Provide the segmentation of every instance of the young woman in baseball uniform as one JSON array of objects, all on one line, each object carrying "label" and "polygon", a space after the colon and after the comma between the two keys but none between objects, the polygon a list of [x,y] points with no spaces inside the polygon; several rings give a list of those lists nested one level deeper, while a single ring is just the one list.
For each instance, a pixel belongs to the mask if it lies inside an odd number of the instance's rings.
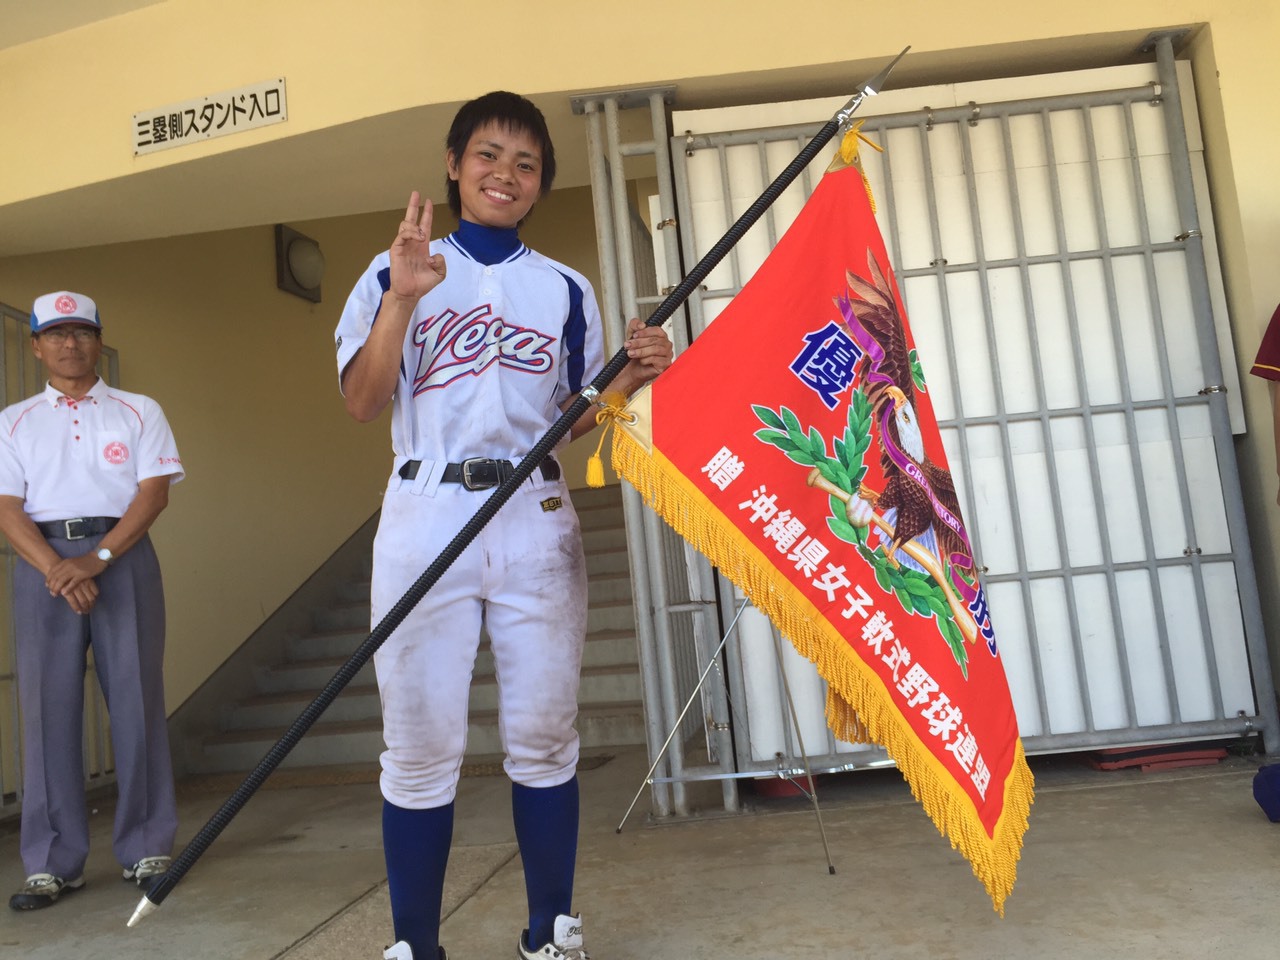
[{"label": "young woman in baseball uniform", "polygon": [[[376,257],[350,294],[336,332],[338,370],[348,412],[365,423],[392,405],[393,462],[374,548],[372,621],[381,619],[604,365],[602,324],[592,288],[581,274],[524,246],[517,229],[555,178],[554,150],[543,116],[531,102],[512,93],[493,92],[462,106],[445,143],[448,197],[460,227],[444,239],[431,241],[432,203],[413,192],[391,248]],[[499,697],[500,727],[528,896],[529,924],[519,940],[517,957],[584,960],[582,925],[571,906],[578,823],[577,693],[586,619],[586,575],[579,528],[558,463],[549,456],[427,594],[375,656],[387,749],[382,755],[383,831],[396,943],[384,955],[389,960],[445,958],[438,941],[443,882],[452,833],[454,799],[466,741],[469,687],[483,623],[491,639]],[[632,320],[626,345],[631,361],[610,388],[630,393],[669,366],[673,350],[664,332]],[[595,425],[589,413],[572,428],[575,437]]]}]

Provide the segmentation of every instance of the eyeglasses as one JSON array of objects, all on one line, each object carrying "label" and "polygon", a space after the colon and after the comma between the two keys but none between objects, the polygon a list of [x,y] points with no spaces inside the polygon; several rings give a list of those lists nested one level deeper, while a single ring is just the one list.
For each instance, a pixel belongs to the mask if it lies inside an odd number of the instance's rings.
[{"label": "eyeglasses", "polygon": [[78,343],[86,343],[95,339],[99,335],[96,330],[84,327],[71,329],[56,328],[44,331],[39,335],[54,343],[65,343],[69,337],[74,337]]}]

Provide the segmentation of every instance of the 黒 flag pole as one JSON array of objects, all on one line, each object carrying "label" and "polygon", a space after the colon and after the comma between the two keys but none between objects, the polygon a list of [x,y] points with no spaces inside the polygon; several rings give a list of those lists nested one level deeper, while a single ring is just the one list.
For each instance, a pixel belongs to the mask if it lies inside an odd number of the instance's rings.
[{"label": "\u9ed2 flag pole", "polygon": [[[490,520],[623,369],[629,360],[625,348],[619,350],[503,482],[379,623],[245,779],[173,861],[165,873],[154,879],[127,923],[130,928],[158,908],[193,865],[334,700]],[[650,327],[664,323],[823,148],[848,122],[866,97],[880,92],[890,72],[909,50],[908,46],[871,79],[835,114],[672,291],[645,322]]]}]

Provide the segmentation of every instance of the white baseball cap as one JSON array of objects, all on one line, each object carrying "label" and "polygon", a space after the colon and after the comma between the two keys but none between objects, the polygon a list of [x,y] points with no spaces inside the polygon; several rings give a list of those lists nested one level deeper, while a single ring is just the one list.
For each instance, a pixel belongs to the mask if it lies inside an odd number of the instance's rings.
[{"label": "white baseball cap", "polygon": [[30,319],[32,333],[37,334],[54,326],[66,323],[76,323],[93,327],[100,330],[102,325],[95,302],[86,295],[66,291],[58,291],[38,297],[35,301]]}]

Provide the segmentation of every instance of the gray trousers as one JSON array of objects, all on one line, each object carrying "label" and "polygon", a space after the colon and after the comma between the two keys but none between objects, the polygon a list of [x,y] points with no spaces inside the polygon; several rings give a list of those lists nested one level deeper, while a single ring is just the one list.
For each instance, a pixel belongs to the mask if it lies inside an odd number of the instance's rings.
[{"label": "gray trousers", "polygon": [[[81,875],[90,849],[83,760],[84,679],[88,648],[92,647],[97,675],[107,702],[119,796],[113,831],[115,858],[126,868],[144,857],[170,854],[177,828],[176,803],[166,724],[162,666],[165,620],[159,563],[149,537],[145,537],[98,576],[99,597],[88,616],[77,615],[62,597],[51,597],[40,572],[20,559],[14,568],[14,599],[19,696],[24,727],[23,794],[20,849],[27,874],[46,872],[70,880]],[[101,536],[77,540],[49,539],[50,546],[64,558],[96,550]]]}]

